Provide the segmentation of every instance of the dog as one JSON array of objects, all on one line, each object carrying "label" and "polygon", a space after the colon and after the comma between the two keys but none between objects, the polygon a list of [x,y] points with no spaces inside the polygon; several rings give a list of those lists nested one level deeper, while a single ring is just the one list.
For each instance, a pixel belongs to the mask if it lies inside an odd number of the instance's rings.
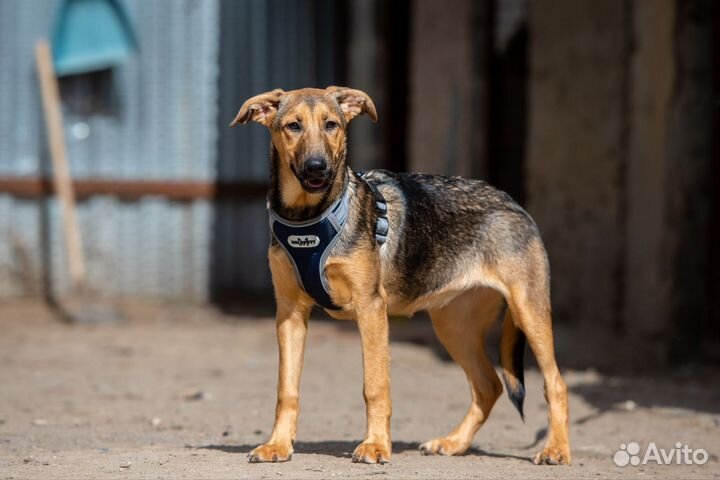
[{"label": "dog", "polygon": [[332,86],[325,89],[274,90],[247,99],[230,126],[255,121],[270,130],[271,183],[268,199],[272,237],[268,255],[277,307],[277,333],[280,361],[275,423],[269,440],[248,453],[250,462],[280,462],[292,459],[299,407],[299,388],[309,312],[317,303],[333,318],[357,320],[362,346],[367,427],[365,438],[351,455],[354,462],[387,463],[391,456],[391,415],[388,314],[409,316],[420,310],[428,311],[436,334],[454,361],[464,369],[471,387],[471,406],[462,421],[448,434],[421,444],[421,454],[459,455],[468,450],[474,435],[486,420],[504,388],[484,350],[484,335],[505,307],[499,359],[508,395],[522,417],[524,396],[523,355],[528,342],[544,378],[549,421],[548,437],[543,449],[533,459],[534,464],[569,464],[572,458],[569,445],[567,389],[556,364],[552,331],[548,259],[536,223],[510,196],[480,180],[376,170],[358,174],[347,165],[347,126],[357,115],[367,114],[374,123],[379,119],[372,99],[361,90]]}]

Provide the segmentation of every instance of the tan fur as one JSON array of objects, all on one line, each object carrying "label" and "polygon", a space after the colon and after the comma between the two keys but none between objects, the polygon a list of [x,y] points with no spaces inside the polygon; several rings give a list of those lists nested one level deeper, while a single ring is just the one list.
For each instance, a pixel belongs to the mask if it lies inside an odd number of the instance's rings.
[{"label": "tan fur", "polygon": [[[375,250],[358,248],[345,255],[330,255],[325,268],[331,298],[342,310],[327,312],[335,318],[356,319],[362,343],[367,429],[365,439],[355,450],[352,460],[370,463],[389,461],[391,451],[390,422],[391,413],[389,356],[387,314],[411,315],[418,310],[429,310],[437,335],[452,357],[464,370],[471,386],[472,400],[467,415],[449,435],[425,442],[421,448],[424,453],[459,454],[467,451],[475,433],[486,420],[503,387],[484,351],[484,335],[498,314],[504,298],[509,308],[505,329],[517,327],[525,333],[545,380],[549,417],[549,435],[545,447],[534,459],[535,463],[569,463],[567,390],[555,363],[544,249],[538,241],[520,255],[507,258],[489,267],[479,258],[466,258],[453,279],[441,289],[419,298],[404,298],[395,292],[387,293],[383,287],[397,283],[399,275],[393,268],[392,256],[397,246],[391,236],[378,254]],[[253,97],[242,106],[233,124],[254,120],[271,128],[272,142],[280,157],[279,181],[283,204],[294,207],[316,206],[322,196],[306,192],[292,171],[293,165],[306,152],[329,152],[335,162],[344,162],[347,122],[360,113],[365,113],[377,121],[375,106],[363,91],[329,86],[327,90],[306,89],[289,92],[277,90]],[[275,425],[269,441],[250,452],[251,461],[286,461],[292,457],[299,405],[298,394],[308,316],[314,302],[304,291],[285,252],[275,244],[268,252],[277,305],[277,327],[280,361]],[[390,218],[398,218],[402,203],[399,199],[387,198]],[[302,122],[302,136],[283,127],[289,122]],[[332,133],[321,127],[330,119],[342,126]],[[330,191],[334,199],[342,187],[339,174]],[[276,118],[280,99],[287,103],[282,118]],[[344,118],[339,117],[332,101],[337,101]],[[310,108],[303,98],[312,97],[314,106]],[[356,221],[351,210],[348,224]]]},{"label": "tan fur", "polygon": [[484,335],[498,314],[502,304],[501,297],[493,289],[479,288],[464,293],[443,307],[430,311],[433,326],[441,342],[456,363],[464,369],[471,387],[472,402],[465,417],[457,427],[447,435],[425,442],[420,448],[424,454],[454,455],[464,453],[469,447],[474,435],[488,417],[494,404],[502,392],[502,385],[484,351]]},{"label": "tan fur", "polygon": [[[327,149],[333,152],[340,152],[346,141],[344,130],[339,129],[331,135],[323,131],[321,125],[329,119],[340,123],[340,118],[325,105],[319,104],[312,110],[304,103],[299,103],[283,117],[283,123],[300,122],[307,127],[300,136],[293,134],[283,127],[272,132],[272,141],[283,161],[279,172],[280,181],[283,186],[281,190],[282,199],[285,204],[292,207],[309,206],[314,206],[321,200],[322,195],[305,192],[290,168],[291,163],[298,169],[300,153],[311,151],[321,152]],[[334,184],[332,194],[336,194],[342,187],[339,176]]]}]

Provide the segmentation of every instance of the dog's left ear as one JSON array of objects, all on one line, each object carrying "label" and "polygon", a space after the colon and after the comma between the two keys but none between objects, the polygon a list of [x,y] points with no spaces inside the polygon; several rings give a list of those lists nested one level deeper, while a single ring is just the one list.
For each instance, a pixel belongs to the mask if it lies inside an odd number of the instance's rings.
[{"label": "dog's left ear", "polygon": [[231,127],[240,124],[244,124],[251,120],[269,127],[277,112],[278,106],[285,92],[281,89],[277,89],[258,95],[249,99],[243,104],[235,118],[230,124]]},{"label": "dog's left ear", "polygon": [[370,97],[363,91],[349,88],[335,86],[331,86],[326,88],[329,93],[338,103],[345,116],[346,121],[348,122],[361,113],[367,113],[373,122],[377,122],[378,118],[376,109],[374,104]]}]

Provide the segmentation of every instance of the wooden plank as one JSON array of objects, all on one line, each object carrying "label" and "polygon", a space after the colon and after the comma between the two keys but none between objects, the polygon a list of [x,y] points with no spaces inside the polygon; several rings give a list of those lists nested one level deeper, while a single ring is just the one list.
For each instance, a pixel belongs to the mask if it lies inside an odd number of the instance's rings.
[{"label": "wooden plank", "polygon": [[53,61],[50,46],[44,38],[36,42],[36,63],[42,98],[43,109],[48,137],[53,176],[53,184],[60,206],[61,218],[64,235],[68,265],[74,288],[83,289],[86,283],[86,272],[82,241],[77,215],[76,201],[64,137],[64,126],[58,81],[53,68]]}]

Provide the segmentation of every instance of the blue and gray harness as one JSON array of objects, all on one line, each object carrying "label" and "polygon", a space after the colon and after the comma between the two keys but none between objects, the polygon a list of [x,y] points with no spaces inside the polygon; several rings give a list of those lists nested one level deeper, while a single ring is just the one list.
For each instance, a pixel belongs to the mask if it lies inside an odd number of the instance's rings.
[{"label": "blue and gray harness", "polygon": [[[295,222],[284,219],[271,209],[268,210],[271,232],[292,260],[297,275],[307,293],[321,307],[331,310],[339,310],[330,297],[325,272],[325,265],[334,245],[339,238],[348,216],[349,200],[349,188],[346,187],[341,197],[319,216],[314,219],[302,222]],[[375,234],[377,244],[382,245],[386,240],[388,232],[387,207],[385,200],[375,186],[367,182],[359,172],[355,174],[370,187],[375,197],[378,215]]]}]

